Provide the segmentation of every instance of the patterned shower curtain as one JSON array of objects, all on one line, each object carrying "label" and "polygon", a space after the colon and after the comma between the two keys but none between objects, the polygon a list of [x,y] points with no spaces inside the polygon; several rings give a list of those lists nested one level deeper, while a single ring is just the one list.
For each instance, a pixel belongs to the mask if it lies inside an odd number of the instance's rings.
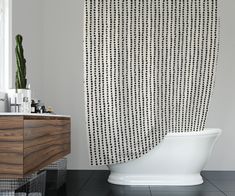
[{"label": "patterned shower curtain", "polygon": [[190,132],[203,131],[205,124],[214,83],[217,60],[219,38],[218,27],[217,0],[85,0],[85,23],[84,44],[85,78],[86,111],[91,165],[105,165],[125,162],[139,157],[151,150],[164,139],[165,135],[170,132]]}]

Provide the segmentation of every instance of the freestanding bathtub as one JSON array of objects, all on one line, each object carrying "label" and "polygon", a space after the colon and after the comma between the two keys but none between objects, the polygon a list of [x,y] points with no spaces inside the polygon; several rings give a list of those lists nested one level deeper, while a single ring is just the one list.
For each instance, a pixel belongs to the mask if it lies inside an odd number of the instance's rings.
[{"label": "freestanding bathtub", "polygon": [[169,133],[168,133],[165,138],[161,143],[148,153],[140,158],[126,162],[127,163],[109,165],[110,173],[108,180],[110,183],[122,185],[179,185],[195,185],[203,183],[203,180],[200,174],[201,171],[205,165],[211,153],[215,143],[221,133],[221,129],[205,129],[204,131],[198,132]]}]

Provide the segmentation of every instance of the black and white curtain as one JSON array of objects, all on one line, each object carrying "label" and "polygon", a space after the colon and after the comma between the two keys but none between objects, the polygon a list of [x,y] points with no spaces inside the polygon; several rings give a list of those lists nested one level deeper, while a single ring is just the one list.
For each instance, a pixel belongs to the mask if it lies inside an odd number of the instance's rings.
[{"label": "black and white curtain", "polygon": [[162,141],[168,132],[180,132],[203,131],[214,84],[218,50],[218,29],[217,0],[85,0],[85,7],[84,57],[85,61],[85,87],[87,122],[91,165],[104,165],[125,162],[139,157],[151,150]]}]

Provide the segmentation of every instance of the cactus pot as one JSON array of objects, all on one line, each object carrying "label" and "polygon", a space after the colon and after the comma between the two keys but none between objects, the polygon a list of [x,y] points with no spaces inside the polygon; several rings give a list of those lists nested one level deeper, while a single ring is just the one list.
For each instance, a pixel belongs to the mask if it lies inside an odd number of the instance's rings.
[{"label": "cactus pot", "polygon": [[0,92],[0,113],[3,112],[7,112],[7,93],[4,92]]},{"label": "cactus pot", "polygon": [[12,112],[29,113],[31,113],[31,90],[29,89],[10,89],[8,94],[10,110]]}]

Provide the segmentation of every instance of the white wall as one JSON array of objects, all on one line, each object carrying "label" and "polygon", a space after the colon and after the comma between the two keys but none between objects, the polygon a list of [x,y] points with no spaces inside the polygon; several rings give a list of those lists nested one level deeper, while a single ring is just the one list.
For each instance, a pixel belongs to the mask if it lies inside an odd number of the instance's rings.
[{"label": "white wall", "polygon": [[73,0],[44,0],[44,50],[43,57],[44,61],[43,80],[43,100],[48,104],[53,106],[57,113],[68,114],[72,115],[72,153],[69,157],[69,168],[76,169],[86,169],[90,168],[88,162],[88,148],[85,121],[85,111],[83,79],[83,1]]},{"label": "white wall", "polygon": [[31,86],[32,92],[32,97],[36,98],[40,97],[42,93],[41,83],[42,79],[42,37],[42,0],[12,0],[12,40],[13,46],[12,53],[13,73],[13,77],[12,88],[16,87],[14,82],[15,78],[16,63],[15,56],[15,36],[20,33],[23,37],[23,44],[27,67],[27,79]]},{"label": "white wall", "polygon": [[207,127],[218,127],[222,129],[223,133],[221,137],[215,147],[214,151],[210,160],[206,168],[210,169],[227,170],[235,170],[235,158],[234,154],[235,146],[235,114],[234,116],[235,108],[235,20],[235,0],[221,0],[220,3],[221,29],[221,44],[219,58],[219,63],[217,73],[216,87],[214,93],[212,100],[208,117]]},{"label": "white wall", "polygon": [[[29,70],[32,63],[33,68],[30,79],[33,87],[46,104],[54,106],[57,113],[68,114],[72,115],[72,152],[69,158],[69,168],[74,169],[87,169],[91,168],[88,163],[88,148],[85,124],[84,96],[83,91],[83,9],[83,1],[75,0],[43,0],[43,10],[37,8],[40,8],[42,0],[12,0],[16,2],[13,12],[16,12],[14,32],[21,31],[25,34],[25,47],[28,51],[27,57]],[[235,24],[234,20],[235,16],[235,0],[223,0],[221,4],[221,47],[216,87],[210,109],[207,126],[210,127],[218,127],[224,130],[223,134],[216,145],[215,149],[205,169],[235,170],[235,157],[232,152],[235,148],[235,91],[233,87],[235,83]],[[42,44],[42,59],[38,45]],[[37,25],[43,19],[43,28]],[[42,28],[44,32],[41,34]],[[43,38],[38,38],[43,35]]]}]

